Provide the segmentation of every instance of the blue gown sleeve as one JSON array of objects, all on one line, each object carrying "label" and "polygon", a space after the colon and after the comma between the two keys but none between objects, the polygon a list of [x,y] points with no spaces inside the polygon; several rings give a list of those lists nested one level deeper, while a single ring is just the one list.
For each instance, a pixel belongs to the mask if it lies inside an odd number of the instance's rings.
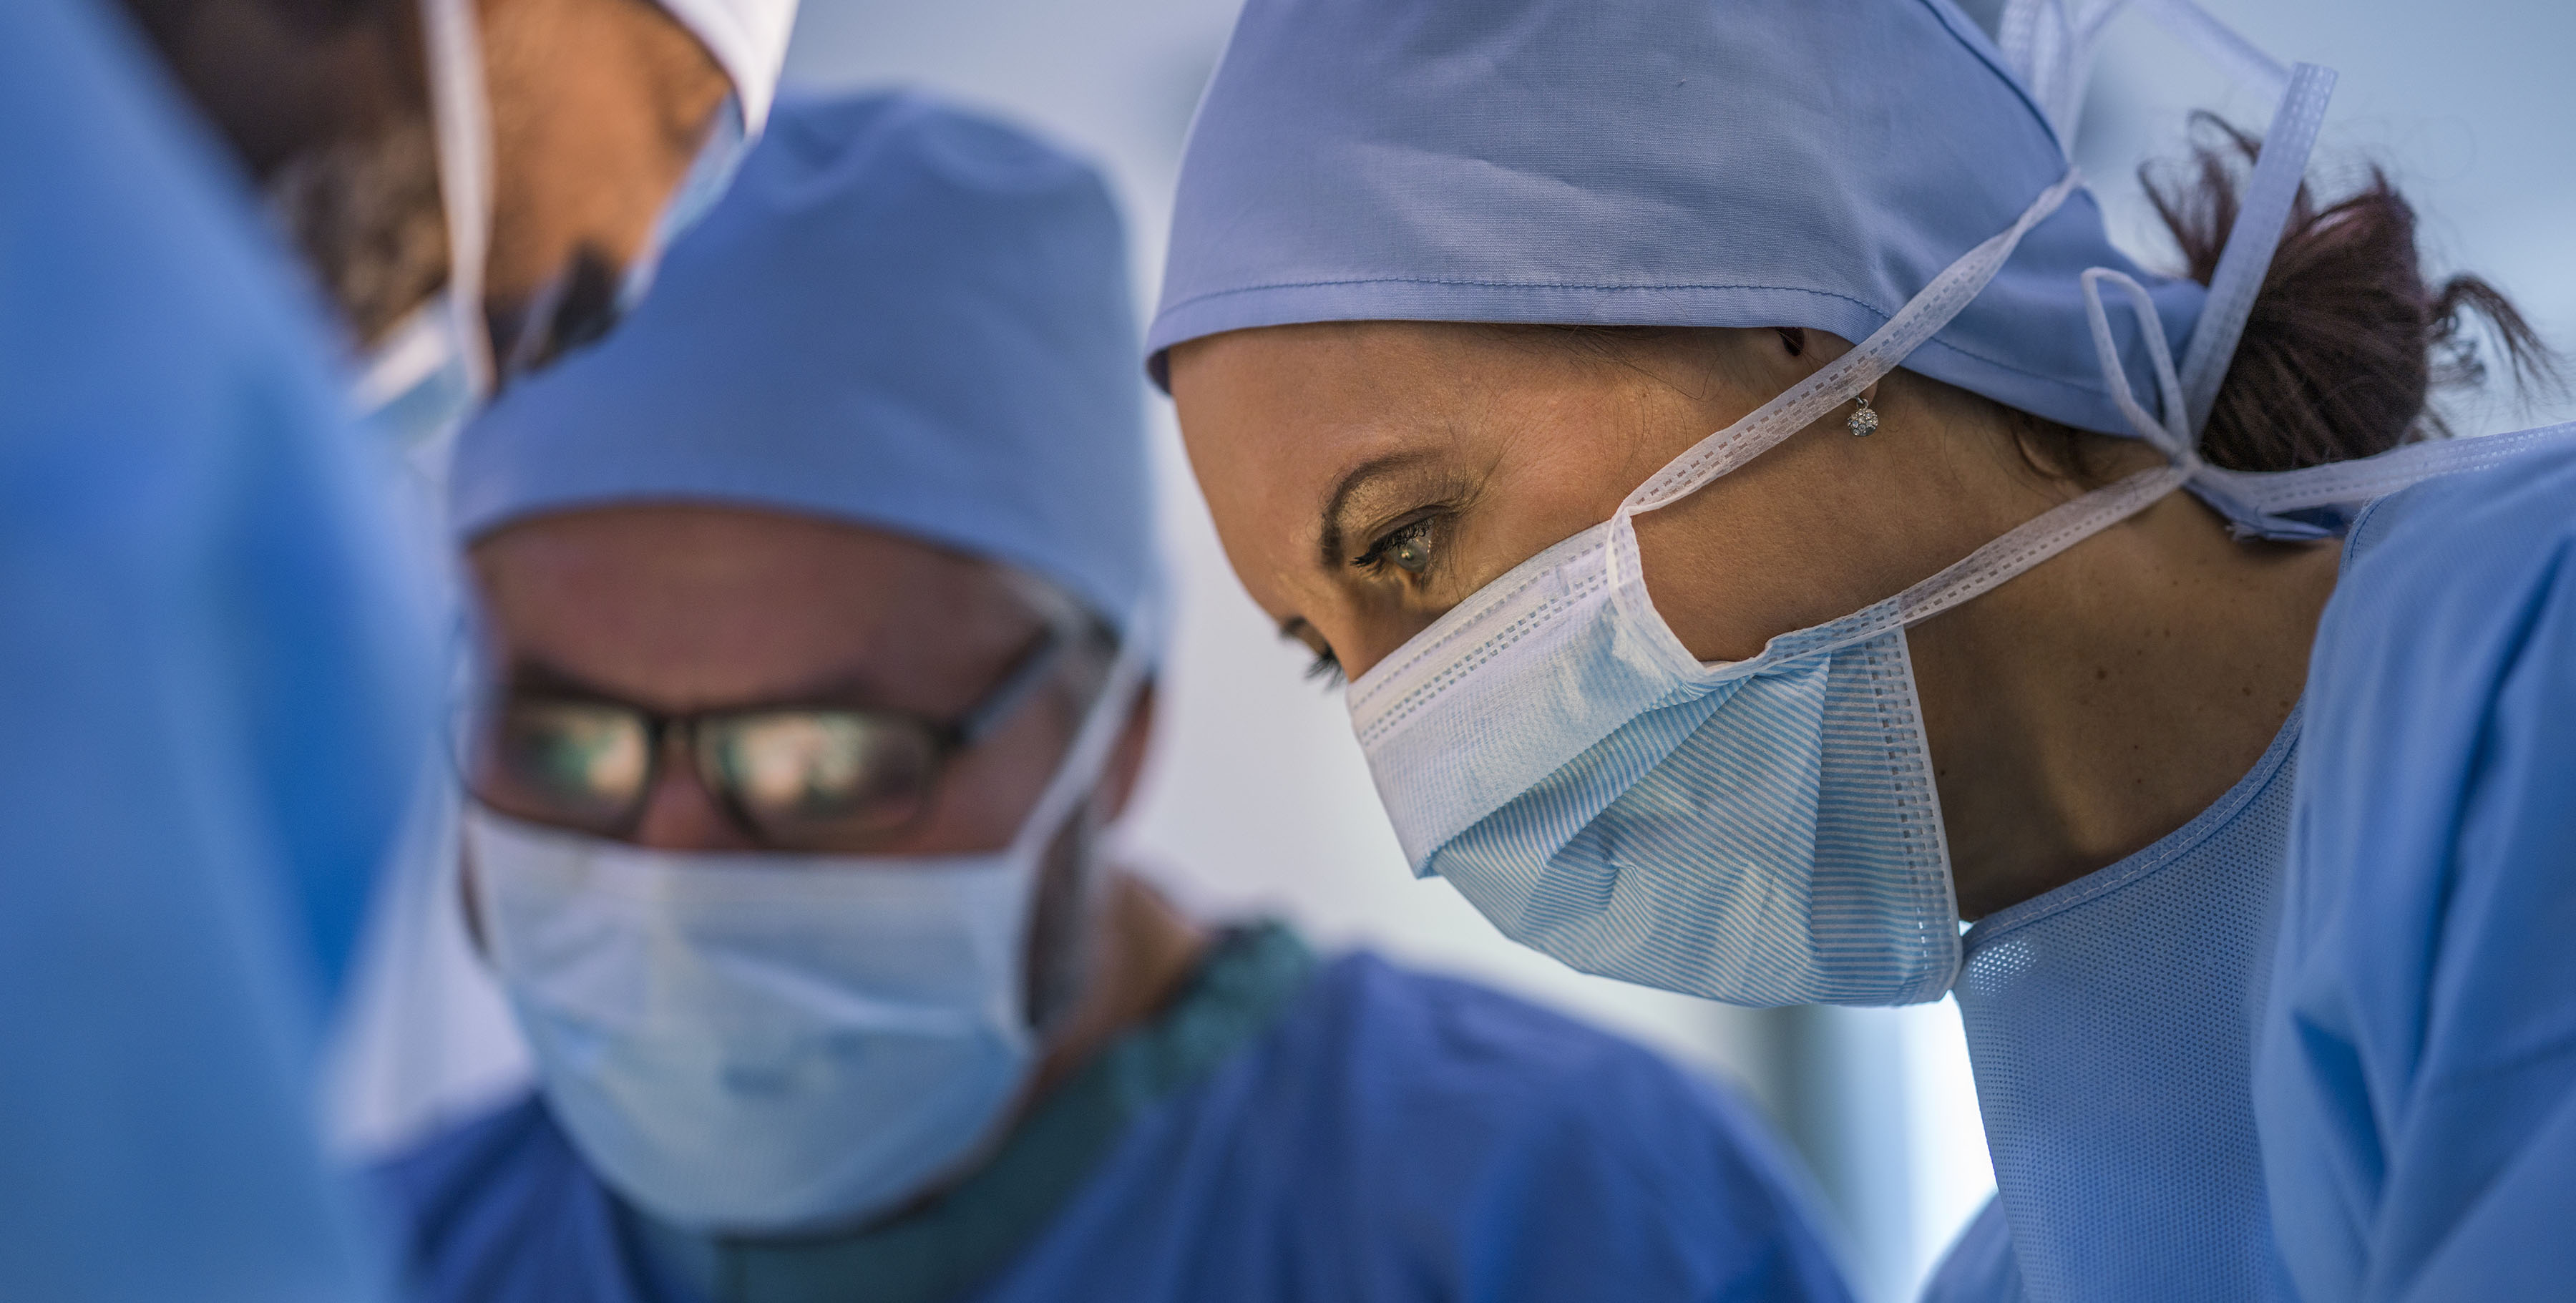
[{"label": "blue gown sleeve", "polygon": [[0,1298],[111,1302],[367,1300],[383,1285],[369,1229],[323,1149],[314,1097],[321,1027],[370,889],[421,770],[434,712],[432,584],[389,531],[383,478],[347,417],[325,338],[242,192],[115,12],[88,0],[10,0],[0,14],[0,216],[0,769],[0,1281]]},{"label": "blue gown sleeve", "polygon": [[2257,1071],[2257,1104],[2280,1244],[2304,1296],[2317,1301],[2559,1297],[2576,1281],[2576,827],[2576,454],[2538,454],[2496,471],[2410,490],[2363,518],[2345,580],[2319,631],[2278,954]]}]

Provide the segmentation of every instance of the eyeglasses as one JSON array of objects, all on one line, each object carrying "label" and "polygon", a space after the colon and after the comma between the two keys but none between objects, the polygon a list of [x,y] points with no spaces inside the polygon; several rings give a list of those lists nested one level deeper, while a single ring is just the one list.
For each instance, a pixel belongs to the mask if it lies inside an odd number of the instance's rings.
[{"label": "eyeglasses", "polygon": [[1069,647],[1070,635],[1057,628],[1022,655],[985,696],[956,719],[943,722],[901,712],[782,706],[668,715],[610,699],[533,691],[504,691],[490,700],[465,732],[462,762],[467,790],[495,810],[532,821],[614,837],[629,836],[641,821],[667,751],[674,745],[689,754],[698,776],[741,830],[765,846],[787,849],[835,848],[899,833],[923,816],[946,762],[1005,723],[1035,692]]}]

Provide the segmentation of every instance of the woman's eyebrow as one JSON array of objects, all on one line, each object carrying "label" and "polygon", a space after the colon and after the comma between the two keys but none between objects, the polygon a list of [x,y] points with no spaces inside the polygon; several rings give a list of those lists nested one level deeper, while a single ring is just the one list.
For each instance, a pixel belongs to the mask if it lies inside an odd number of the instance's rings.
[{"label": "woman's eyebrow", "polygon": [[1377,487],[1394,474],[1429,460],[1435,454],[1429,450],[1413,450],[1387,454],[1362,463],[1347,471],[1333,489],[1321,514],[1319,533],[1319,560],[1324,570],[1334,571],[1346,564],[1349,538],[1357,530],[1352,518],[1358,514],[1351,499]]}]

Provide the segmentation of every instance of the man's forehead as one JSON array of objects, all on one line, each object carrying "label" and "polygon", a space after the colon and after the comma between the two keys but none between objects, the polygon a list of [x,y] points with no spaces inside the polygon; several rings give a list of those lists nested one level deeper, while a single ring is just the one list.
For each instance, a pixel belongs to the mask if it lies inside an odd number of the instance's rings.
[{"label": "man's forehead", "polygon": [[944,698],[949,678],[971,683],[1022,644],[1045,619],[1013,573],[991,562],[885,530],[787,513],[689,504],[640,504],[546,516],[497,532],[472,549],[490,634],[503,661],[534,661],[551,677],[580,679],[612,693],[678,709],[845,692],[854,683],[890,705],[915,705],[916,690]]},{"label": "man's forehead", "polygon": [[703,502],[611,504],[545,515],[511,525],[474,543],[470,550],[479,571],[540,565],[653,570],[672,575],[817,575],[841,588],[929,578],[968,589],[1005,589],[995,563],[946,546],[859,522],[758,506]]}]

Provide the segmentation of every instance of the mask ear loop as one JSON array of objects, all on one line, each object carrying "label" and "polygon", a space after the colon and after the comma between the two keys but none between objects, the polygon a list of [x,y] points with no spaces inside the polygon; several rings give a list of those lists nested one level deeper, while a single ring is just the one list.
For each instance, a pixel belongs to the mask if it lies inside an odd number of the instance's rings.
[{"label": "mask ear loop", "polygon": [[1034,854],[1058,832],[1075,807],[1099,782],[1110,753],[1124,732],[1147,675],[1148,657],[1142,649],[1152,641],[1145,631],[1154,627],[1143,613],[1131,619],[1117,655],[1049,783],[1033,806],[1013,841],[1013,853]]},{"label": "mask ear loop", "polygon": [[[1149,657],[1142,649],[1154,645],[1154,611],[1142,602],[1127,623],[1118,653],[1049,783],[1032,807],[1007,852],[1015,863],[1033,866],[1038,879],[1044,876],[1049,845],[1097,787],[1111,753],[1124,734],[1147,677]],[[1078,900],[1074,907],[1076,946],[1092,933],[1091,920],[1102,906],[1100,864],[1079,865]],[[1057,1019],[1069,1014],[1079,999],[1070,999],[1052,1012],[1037,1008],[1026,980],[1014,996],[1023,1004],[1019,1014],[1033,1037],[1043,1037]],[[1021,925],[1023,948],[1031,943],[1030,931],[1039,925],[1039,912],[1033,895]],[[1087,972],[1092,958],[1085,952],[1069,960],[1078,972]],[[1025,885],[1032,894],[1039,890],[1037,880]]]},{"label": "mask ear loop", "polygon": [[465,344],[464,367],[473,396],[478,402],[492,393],[494,362],[483,303],[492,216],[492,150],[488,98],[477,22],[470,0],[420,0],[441,190],[450,254],[447,309],[455,315],[453,336]]},{"label": "mask ear loop", "polygon": [[[2080,277],[2090,331],[2107,390],[2134,431],[2164,452],[2175,467],[2195,472],[2201,467],[2194,440],[2186,423],[2183,389],[2162,328],[2160,316],[2148,291],[2135,278],[2115,269],[2094,266]],[[2102,283],[2115,282],[2125,293],[2148,351],[2163,410],[2162,418],[2149,413],[2138,400],[2130,384],[2101,294]]]},{"label": "mask ear loop", "polygon": [[2040,194],[2009,228],[1984,241],[1945,269],[1876,331],[1842,357],[1794,385],[1726,429],[1711,434],[1650,477],[1622,502],[1618,515],[1631,516],[1657,510],[1692,493],[1809,426],[1889,372],[1948,323],[1986,288],[2026,233],[2054,212],[2081,182],[2080,174],[2072,168]]},{"label": "mask ear loop", "polygon": [[2021,213],[2012,226],[1985,240],[1949,265],[1880,327],[1841,358],[1815,372],[1728,427],[1711,434],[1667,464],[1628,495],[1608,523],[1612,545],[1604,549],[1603,563],[1622,601],[1646,601],[1642,578],[1629,521],[1636,515],[1657,510],[1692,493],[1804,429],[1885,375],[1947,324],[1986,288],[2025,235],[2055,211],[2081,183],[2080,172],[2071,167]]}]

